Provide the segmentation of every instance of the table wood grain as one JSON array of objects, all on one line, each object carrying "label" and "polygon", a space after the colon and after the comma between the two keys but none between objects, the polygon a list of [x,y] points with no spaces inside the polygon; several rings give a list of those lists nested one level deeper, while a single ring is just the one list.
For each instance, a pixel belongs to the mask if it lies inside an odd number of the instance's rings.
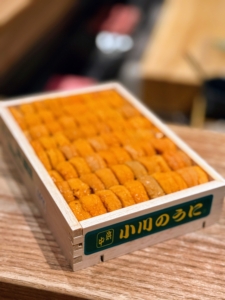
[{"label": "table wood grain", "polygon": [[[120,257],[77,272],[73,273],[35,205],[33,203],[21,179],[16,172],[13,164],[0,146],[0,295],[0,299],[65,299],[159,299],[225,299],[225,209],[218,223],[208,228],[179,237]],[[225,176],[225,138],[224,134],[177,126],[171,126],[177,133],[223,176]]]}]

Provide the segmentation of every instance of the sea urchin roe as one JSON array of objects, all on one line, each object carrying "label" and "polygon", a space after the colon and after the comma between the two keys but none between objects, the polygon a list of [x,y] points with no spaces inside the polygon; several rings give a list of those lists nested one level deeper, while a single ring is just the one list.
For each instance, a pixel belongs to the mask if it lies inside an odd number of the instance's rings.
[{"label": "sea urchin roe", "polygon": [[135,202],[136,203],[140,203],[148,200],[149,198],[144,187],[140,181],[136,180],[131,180],[126,182],[125,182],[124,186],[126,187],[132,196]]},{"label": "sea urchin roe", "polygon": [[49,133],[48,130],[45,125],[37,125],[32,127],[31,127],[29,131],[29,133],[32,139],[34,140],[39,139],[39,138],[44,136],[48,136]]},{"label": "sea urchin roe", "polygon": [[60,163],[56,166],[56,169],[64,179],[64,180],[68,180],[73,178],[77,178],[78,176],[77,172],[76,171],[71,164],[67,161],[64,161]]},{"label": "sea urchin roe", "polygon": [[107,212],[106,209],[103,204],[101,200],[98,195],[92,194],[90,195],[88,195],[81,198],[80,201],[84,209],[92,216],[97,216],[103,214]]},{"label": "sea urchin roe", "polygon": [[64,145],[60,147],[60,151],[62,152],[66,159],[68,159],[68,160],[74,157],[78,156],[78,154],[76,150],[76,147],[72,144],[67,145],[69,144],[65,145]]},{"label": "sea urchin roe", "polygon": [[135,202],[129,191],[128,192],[127,188],[121,185],[114,185],[116,186],[112,186],[110,189],[119,199],[121,202],[123,207],[126,207],[135,204]]},{"label": "sea urchin roe", "polygon": [[48,172],[52,179],[54,183],[59,182],[60,182],[64,181],[63,177],[56,171],[55,170],[51,170]]},{"label": "sea urchin roe", "polygon": [[179,150],[173,151],[175,150],[169,150],[171,151],[166,151],[163,153],[163,157],[168,164],[172,170],[177,170],[181,168],[187,167],[192,165],[192,161],[191,160],[183,151]]},{"label": "sea urchin roe", "polygon": [[171,170],[165,161],[162,156],[158,155],[154,155],[154,156],[147,157],[143,157],[138,159],[139,162],[144,165],[144,166],[147,170],[150,175],[156,172],[166,172]]},{"label": "sea urchin roe", "polygon": [[49,149],[51,150],[47,150],[46,152],[52,167],[55,168],[56,168],[59,163],[65,161],[65,158],[60,150],[56,149]]},{"label": "sea urchin roe", "polygon": [[132,160],[134,161],[128,161],[124,163],[133,171],[133,172],[136,179],[140,178],[140,177],[148,174],[146,169],[140,162],[136,161]]},{"label": "sea urchin roe", "polygon": [[44,149],[41,144],[39,140],[32,140],[34,141],[30,141],[30,143],[36,153],[38,153],[44,151]]},{"label": "sea urchin roe", "polygon": [[97,194],[100,198],[103,204],[106,208],[107,211],[109,212],[122,208],[122,206],[121,202],[115,194],[110,190],[103,190],[96,192],[96,196]]},{"label": "sea urchin roe", "polygon": [[127,151],[124,148],[120,147],[113,147],[110,149],[111,151],[115,156],[118,162],[121,164],[125,163],[127,161],[131,160],[131,158]]},{"label": "sea urchin roe", "polygon": [[152,199],[165,195],[165,194],[161,187],[155,179],[150,175],[147,175],[139,177],[139,181],[142,183],[145,188],[150,199]]},{"label": "sea urchin roe", "polygon": [[105,162],[107,166],[109,166],[113,165],[118,164],[118,162],[115,155],[110,151],[109,150],[105,150],[103,151],[99,151],[98,153],[102,158]]},{"label": "sea urchin roe", "polygon": [[87,140],[83,139],[79,139],[75,141],[74,140],[73,144],[75,147],[79,155],[83,157],[90,155],[93,153],[94,153],[94,151],[90,144]]},{"label": "sea urchin roe", "polygon": [[91,192],[91,191],[88,185],[80,180],[81,179],[75,178],[67,181],[72,191],[74,198],[74,199],[78,199],[82,198],[82,197],[90,194]]},{"label": "sea urchin roe", "polygon": [[171,170],[170,172],[162,173],[155,173],[151,175],[157,180],[157,181],[160,185],[166,194],[168,194],[179,191],[180,190],[180,186],[179,185],[176,181],[173,175],[173,173]]},{"label": "sea urchin roe", "polygon": [[43,138],[42,136],[39,140],[40,144],[42,145],[45,150],[50,150],[48,149],[56,148],[56,143],[53,137],[45,136]]},{"label": "sea urchin roe", "polygon": [[98,169],[102,169],[106,167],[106,163],[105,162],[102,158],[98,153],[93,153],[93,154],[86,156],[85,159],[88,165],[93,172],[97,171]]},{"label": "sea urchin roe", "polygon": [[134,144],[130,144],[124,145],[124,149],[128,152],[133,159],[137,159],[137,158],[145,156],[146,154],[140,145],[136,143],[132,143]]},{"label": "sea urchin roe", "polygon": [[[78,220],[82,220],[100,214],[138,203],[203,183],[209,180],[208,176],[199,166],[195,166],[189,157],[183,152],[153,124],[130,103],[126,102],[114,89],[75,95],[23,104],[9,109],[27,137],[40,160],[66,200],[70,205]],[[82,203],[76,200],[82,198]]]},{"label": "sea urchin roe", "polygon": [[108,147],[104,141],[104,139],[100,136],[96,136],[94,137],[88,138],[88,141],[92,147],[95,151],[107,150],[108,148]]},{"label": "sea urchin roe", "polygon": [[97,191],[105,189],[105,187],[103,183],[101,181],[95,174],[91,173],[87,174],[85,174],[80,177],[81,181],[82,181],[88,185],[93,193],[95,193]]},{"label": "sea urchin roe", "polygon": [[49,171],[52,169],[52,166],[47,154],[46,153],[45,151],[41,151],[37,152],[37,155],[40,160],[48,172]]},{"label": "sea urchin roe", "polygon": [[84,159],[85,158],[79,157],[75,157],[69,160],[69,162],[73,165],[77,172],[79,176],[83,175],[84,174],[91,173],[91,169],[89,167],[87,163]]},{"label": "sea urchin roe", "polygon": [[118,180],[120,184],[124,184],[127,181],[132,180],[134,179],[134,175],[132,171],[128,166],[124,164],[119,164],[121,165],[114,165],[110,167],[113,172]]},{"label": "sea urchin roe", "polygon": [[158,153],[162,153],[166,151],[172,150],[174,150],[172,151],[177,150],[177,146],[168,138],[166,137],[162,137],[164,138],[154,138],[150,140],[151,143]]},{"label": "sea urchin roe", "polygon": [[197,185],[200,184],[205,183],[209,181],[208,176],[199,166],[190,166],[192,167],[187,167],[177,170],[177,173],[183,178],[186,183],[188,187],[192,187]]},{"label": "sea urchin roe", "polygon": [[75,200],[74,195],[73,197],[73,193],[67,181],[59,181],[55,182],[55,183],[58,189],[65,199],[67,203],[69,203]]},{"label": "sea urchin roe", "polygon": [[64,132],[58,132],[54,134],[53,137],[57,146],[61,147],[62,146],[69,145],[70,143],[69,139],[62,133]]},{"label": "sea urchin roe", "polygon": [[108,189],[113,186],[116,185],[120,184],[119,183],[115,176],[111,170],[112,169],[106,168],[102,168],[104,169],[100,169],[95,172],[95,173],[103,183],[106,188]]},{"label": "sea urchin roe", "polygon": [[79,200],[76,200],[71,202],[70,201],[69,206],[79,222],[80,221],[87,219],[92,217],[91,216],[88,212],[84,210]]}]

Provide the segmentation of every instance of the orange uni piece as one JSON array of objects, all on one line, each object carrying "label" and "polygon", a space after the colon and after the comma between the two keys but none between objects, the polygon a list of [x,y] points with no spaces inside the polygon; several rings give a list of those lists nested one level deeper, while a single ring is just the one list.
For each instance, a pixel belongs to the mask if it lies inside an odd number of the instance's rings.
[{"label": "orange uni piece", "polygon": [[100,198],[103,204],[106,208],[107,211],[109,212],[122,208],[122,204],[121,202],[115,194],[110,190],[103,190],[96,192],[96,196],[97,194]]},{"label": "orange uni piece", "polygon": [[113,132],[108,132],[110,133],[102,133],[101,136],[105,142],[110,148],[112,146],[117,147],[121,145],[121,144],[119,140],[115,135]]},{"label": "orange uni piece", "polygon": [[85,158],[79,157],[75,157],[69,160],[69,161],[75,168],[79,176],[83,175],[84,174],[91,173],[91,170],[88,165],[84,159]]},{"label": "orange uni piece", "polygon": [[63,130],[63,132],[66,137],[67,138],[71,141],[69,142],[72,142],[77,139],[82,137],[83,136],[81,132],[77,129],[65,129],[67,130]]},{"label": "orange uni piece", "polygon": [[138,145],[143,149],[147,156],[151,156],[156,154],[156,152],[151,143],[152,142],[146,141],[141,141],[137,143],[139,144]]},{"label": "orange uni piece", "polygon": [[169,194],[180,190],[179,184],[176,181],[173,175],[173,173],[171,170],[170,172],[162,173],[155,173],[151,175],[157,180],[157,181],[160,185],[166,194]]},{"label": "orange uni piece", "polygon": [[62,161],[64,162],[60,162],[56,167],[57,170],[64,179],[64,180],[68,180],[73,178],[77,178],[78,176],[77,172],[76,171],[71,164],[67,161]]},{"label": "orange uni piece", "polygon": [[132,144],[128,144],[124,146],[124,149],[130,154],[133,159],[135,159],[145,156],[146,154],[142,148],[138,143],[134,143]]},{"label": "orange uni piece", "polygon": [[34,108],[34,110],[38,112],[46,109],[46,105],[44,101],[36,101],[32,103],[32,104]]},{"label": "orange uni piece", "polygon": [[68,160],[74,157],[78,156],[78,154],[76,150],[76,147],[72,144],[67,144],[62,146],[61,145],[60,149],[63,154]]},{"label": "orange uni piece", "polygon": [[127,161],[131,160],[131,158],[127,151],[124,148],[120,147],[112,147],[110,150],[115,156],[118,162],[121,163],[125,163]]},{"label": "orange uni piece", "polygon": [[100,169],[95,172],[95,173],[103,183],[104,185],[107,189],[115,185],[118,185],[119,183],[115,176],[111,170],[112,169],[106,168],[102,168],[104,169]]},{"label": "orange uni piece", "polygon": [[129,124],[130,124],[132,128],[136,129],[145,128],[145,129],[152,128],[153,125],[152,124],[148,119],[142,116],[136,116],[129,119]]},{"label": "orange uni piece", "polygon": [[56,171],[55,170],[51,170],[48,172],[52,179],[54,183],[59,182],[65,181],[64,180],[60,174]]},{"label": "orange uni piece", "polygon": [[114,165],[110,167],[113,172],[118,180],[120,184],[124,184],[127,181],[132,180],[134,179],[134,175],[132,171],[128,166],[124,164],[119,164],[121,165]]},{"label": "orange uni piece", "polygon": [[21,104],[19,107],[20,110],[24,115],[29,114],[35,113],[34,107],[33,107],[31,103],[24,103],[26,104]]},{"label": "orange uni piece", "polygon": [[46,127],[51,134],[54,134],[58,132],[62,131],[62,127],[60,125],[57,121],[53,121],[49,122],[45,124],[46,126]]},{"label": "orange uni piece", "polygon": [[158,153],[162,153],[166,151],[173,150],[177,150],[177,146],[168,138],[166,137],[162,137],[164,138],[158,138],[160,139],[154,138],[150,140],[150,141]]},{"label": "orange uni piece", "polygon": [[140,114],[140,112],[135,108],[131,105],[127,103],[125,104],[121,107],[119,108],[119,112],[121,112],[121,113],[125,118],[129,118],[137,116],[141,115]]},{"label": "orange uni piece", "polygon": [[96,193],[94,192],[99,191],[105,189],[105,187],[103,183],[101,181],[95,174],[91,173],[87,174],[85,174],[80,177],[80,180],[87,184],[90,187],[91,191],[91,192]]},{"label": "orange uni piece", "polygon": [[35,125],[37,126],[32,126],[34,127],[30,128],[29,133],[32,139],[34,140],[44,136],[48,136],[49,133],[48,130],[45,125]]},{"label": "orange uni piece", "polygon": [[55,121],[54,117],[51,111],[46,109],[45,110],[39,111],[39,116],[41,120],[45,123],[49,123]]},{"label": "orange uni piece", "polygon": [[197,185],[200,184],[205,183],[209,181],[208,175],[198,166],[190,166],[192,167],[187,167],[177,170],[177,174],[178,172],[182,177],[188,186],[188,187],[192,187]]},{"label": "orange uni piece", "polygon": [[98,121],[98,122],[95,123],[95,127],[97,131],[97,133],[101,134],[108,133],[111,131],[108,125],[103,122]]},{"label": "orange uni piece", "polygon": [[150,199],[152,199],[165,195],[165,194],[161,187],[158,183],[153,177],[149,175],[146,175],[139,178],[140,182],[142,183],[145,188]]},{"label": "orange uni piece", "polygon": [[107,212],[106,209],[103,204],[99,196],[92,194],[93,195],[88,195],[81,198],[80,201],[84,209],[89,212],[92,217],[97,216],[103,214]]},{"label": "orange uni piece", "polygon": [[76,149],[78,154],[83,157],[90,155],[91,155],[95,152],[94,151],[90,144],[87,140],[83,139],[79,139],[75,141],[74,140],[73,145],[74,145]]},{"label": "orange uni piece", "polygon": [[48,157],[45,151],[41,151],[37,152],[37,155],[40,160],[46,169],[47,171],[48,169],[48,171],[52,169],[52,166]]},{"label": "orange uni piece", "polygon": [[58,121],[64,130],[65,129],[73,129],[77,128],[76,124],[73,118],[69,116],[63,116],[59,118]]},{"label": "orange uni piece", "polygon": [[24,121],[29,129],[31,127],[33,126],[42,124],[41,123],[41,119],[39,117],[36,113],[32,113],[30,114],[26,114],[24,117]]},{"label": "orange uni piece", "polygon": [[55,141],[57,146],[61,147],[62,146],[69,145],[70,143],[70,142],[67,137],[62,133],[64,132],[58,132],[54,134],[53,137]]},{"label": "orange uni piece", "polygon": [[208,175],[198,166],[193,166],[194,169],[198,175],[198,184],[202,184],[208,182],[209,180]]},{"label": "orange uni piece", "polygon": [[152,174],[156,172],[166,172],[171,170],[165,161],[162,156],[158,155],[153,155],[155,156],[146,157],[142,157],[137,160],[141,163],[142,163],[147,170],[149,174]]},{"label": "orange uni piece", "polygon": [[93,124],[84,124],[86,125],[82,125],[80,128],[80,131],[82,135],[82,136],[87,137],[92,137],[97,135],[97,131]]},{"label": "orange uni piece", "polygon": [[73,179],[68,180],[68,183],[72,191],[73,195],[75,199],[80,199],[82,197],[91,193],[91,191],[88,185],[77,178],[73,178]]},{"label": "orange uni piece", "polygon": [[133,172],[136,179],[138,179],[140,177],[148,174],[146,169],[145,168],[140,162],[136,161],[132,160],[134,161],[128,161],[124,163],[133,171]]},{"label": "orange uni piece", "polygon": [[41,145],[42,145],[45,150],[50,150],[48,149],[56,148],[56,143],[53,137],[45,136],[40,138],[39,137],[39,141]]},{"label": "orange uni piece", "polygon": [[68,182],[64,181],[59,181],[55,182],[55,183],[60,192],[63,196],[67,203],[69,203],[75,200],[73,194],[73,193],[69,186]]},{"label": "orange uni piece", "polygon": [[93,136],[95,137],[88,138],[88,141],[95,151],[107,150],[108,148],[108,147],[104,141],[104,139],[100,136]]},{"label": "orange uni piece", "polygon": [[32,140],[34,141],[30,141],[30,143],[36,153],[38,153],[44,151],[44,149],[39,141],[40,140]]},{"label": "orange uni piece", "polygon": [[69,206],[74,214],[78,221],[81,221],[86,219],[91,218],[91,216],[88,212],[84,210],[79,200],[76,200],[71,202],[70,201]]},{"label": "orange uni piece", "polygon": [[102,157],[97,153],[94,153],[90,155],[85,157],[85,159],[88,165],[93,172],[97,171],[99,169],[106,168],[106,164]]},{"label": "orange uni piece", "polygon": [[149,198],[144,187],[140,181],[136,180],[132,180],[125,182],[124,185],[128,190],[134,199],[135,203],[140,203],[148,200]]},{"label": "orange uni piece", "polygon": [[128,192],[127,188],[121,185],[114,185],[116,186],[112,186],[110,189],[119,199],[121,202],[123,207],[126,207],[135,204],[135,202],[129,191]]},{"label": "orange uni piece", "polygon": [[119,163],[118,162],[115,155],[110,151],[109,150],[105,150],[103,151],[99,151],[98,154],[100,155],[107,165],[108,166],[114,165]]},{"label": "orange uni piece", "polygon": [[155,137],[154,132],[153,134],[152,129],[147,129],[139,128],[141,129],[137,129],[134,134],[136,138],[142,141],[146,141],[149,142],[149,140]]},{"label": "orange uni piece", "polygon": [[56,168],[59,163],[65,161],[65,158],[60,150],[56,149],[49,149],[51,150],[47,150],[46,152],[50,162],[53,168]]},{"label": "orange uni piece", "polygon": [[169,151],[165,151],[163,154],[163,156],[165,160],[168,164],[172,170],[177,170],[181,168],[187,167],[192,165],[192,161],[191,160],[184,152],[180,150],[176,150],[176,151],[171,150]]}]

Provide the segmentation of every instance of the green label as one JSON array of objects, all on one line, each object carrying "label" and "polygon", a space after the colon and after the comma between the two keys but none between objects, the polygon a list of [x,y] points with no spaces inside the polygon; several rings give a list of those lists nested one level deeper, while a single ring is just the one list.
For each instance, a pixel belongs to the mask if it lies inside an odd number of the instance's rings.
[{"label": "green label", "polygon": [[190,222],[208,216],[210,212],[213,198],[212,194],[204,197],[164,209],[138,217],[118,223],[89,232],[85,236],[85,243],[84,252],[86,256],[118,245],[132,241],[136,239],[150,235],[164,230]]}]

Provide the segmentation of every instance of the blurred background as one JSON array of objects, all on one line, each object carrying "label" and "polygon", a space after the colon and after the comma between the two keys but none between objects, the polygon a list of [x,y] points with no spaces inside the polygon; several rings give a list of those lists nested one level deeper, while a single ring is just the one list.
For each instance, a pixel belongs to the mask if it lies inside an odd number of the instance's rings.
[{"label": "blurred background", "polygon": [[144,103],[165,121],[221,131],[225,130],[225,0],[219,0],[117,0],[0,0],[0,96],[1,100],[37,93],[59,90],[67,90],[109,81],[120,81]]}]

